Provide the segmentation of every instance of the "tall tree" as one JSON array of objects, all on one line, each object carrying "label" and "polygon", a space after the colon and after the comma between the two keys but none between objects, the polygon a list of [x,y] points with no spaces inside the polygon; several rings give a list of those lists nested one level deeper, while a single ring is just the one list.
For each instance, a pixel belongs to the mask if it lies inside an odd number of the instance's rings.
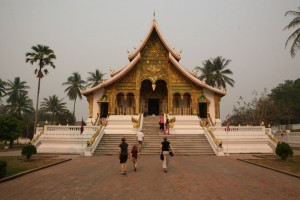
[{"label": "tall tree", "polygon": [[227,60],[219,56],[215,58],[211,58],[210,60],[205,60],[203,63],[203,67],[195,67],[195,70],[199,71],[202,73],[198,78],[198,79],[203,80],[205,80],[206,84],[211,85],[209,86],[216,87],[216,86],[219,88],[223,87],[225,90],[228,83],[232,88],[234,85],[234,80],[228,77],[228,75],[232,75],[233,74],[231,70],[230,69],[226,69],[231,61],[232,60]]},{"label": "tall tree", "polygon": [[94,87],[101,83],[101,79],[102,80],[104,75],[106,74],[104,73],[103,73],[100,71],[98,70],[100,69],[96,69],[95,72],[88,72],[89,76],[87,79],[87,87]]},{"label": "tall tree", "polygon": [[50,98],[43,98],[43,101],[41,103],[41,109],[42,111],[50,113],[52,115],[52,119],[51,120],[53,125],[54,120],[55,122],[56,120],[58,115],[63,113],[67,110],[65,101],[64,103],[62,98],[59,100],[58,96],[54,95],[50,96],[48,97]]},{"label": "tall tree", "polygon": [[35,70],[35,74],[37,75],[38,81],[37,99],[36,102],[36,110],[34,124],[34,135],[36,131],[38,113],[39,96],[40,92],[40,82],[43,77],[48,74],[48,70],[43,68],[50,65],[51,67],[55,68],[55,66],[53,62],[54,59],[56,59],[56,54],[55,56],[54,51],[47,46],[42,45],[38,44],[37,46],[31,46],[32,52],[27,52],[26,55],[26,63],[29,62],[33,65],[34,63],[38,62],[38,66]]},{"label": "tall tree", "polygon": [[6,95],[6,91],[5,90],[7,84],[4,80],[3,82],[0,78],[0,103],[2,101],[1,98],[2,97]]},{"label": "tall tree", "polygon": [[290,51],[292,57],[295,57],[297,49],[299,49],[300,47],[300,7],[298,7],[299,11],[287,11],[284,16],[291,15],[296,17],[284,28],[284,30],[288,30],[291,29],[296,28],[296,29],[288,38],[285,45],[286,48],[289,43],[289,42],[293,42],[292,43]]},{"label": "tall tree", "polygon": [[30,87],[26,85],[26,82],[20,80],[20,77],[16,77],[13,81],[8,80],[6,90],[7,91],[6,94],[8,96],[7,103],[11,103],[12,104],[16,101],[21,98],[21,96],[27,95],[28,93],[27,89],[30,89]]},{"label": "tall tree", "polygon": [[65,82],[61,85],[65,86],[69,86],[65,89],[65,92],[67,92],[67,96],[68,96],[70,100],[74,100],[73,113],[74,117],[75,115],[75,106],[77,98],[78,96],[81,100],[82,99],[81,90],[85,89],[84,85],[85,83],[85,81],[81,79],[81,75],[77,72],[73,72],[72,75],[73,76],[68,77],[67,82]]}]

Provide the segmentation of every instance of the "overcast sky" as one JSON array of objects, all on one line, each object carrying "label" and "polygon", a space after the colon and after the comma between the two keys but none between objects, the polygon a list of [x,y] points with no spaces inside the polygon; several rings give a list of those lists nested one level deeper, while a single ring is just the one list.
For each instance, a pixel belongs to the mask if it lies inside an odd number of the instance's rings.
[{"label": "overcast sky", "polygon": [[[68,108],[72,111],[73,102],[69,100],[65,93],[62,85],[73,72],[79,72],[85,81],[89,73],[98,69],[108,76],[110,67],[116,70],[129,63],[127,56],[127,51],[137,47],[148,31],[155,10],[156,19],[163,34],[171,46],[178,50],[183,50],[182,58],[180,63],[189,70],[201,65],[204,60],[218,56],[232,60],[228,68],[232,70],[236,86],[228,88],[228,94],[221,100],[221,119],[225,119],[226,115],[231,114],[233,107],[241,96],[247,101],[253,100],[253,90],[260,93],[265,89],[270,90],[286,80],[294,80],[300,77],[300,50],[294,59],[290,57],[289,49],[285,49],[285,41],[293,31],[283,31],[284,27],[291,21],[292,17],[284,17],[285,12],[289,10],[297,10],[300,5],[300,0],[197,0],[193,1],[171,0],[154,0],[150,1],[132,0],[121,1],[71,0],[0,0],[0,78],[5,81],[12,80],[18,76],[30,86],[29,96],[33,101],[35,106],[38,80],[34,74],[36,66],[25,62],[25,53],[31,51],[31,46],[39,44],[46,45],[53,49],[57,57],[55,61],[56,69],[49,68],[49,74],[42,79],[41,86],[40,100],[56,94],[68,103]],[[76,113],[77,119],[88,118],[88,105],[85,97],[76,103]]]}]

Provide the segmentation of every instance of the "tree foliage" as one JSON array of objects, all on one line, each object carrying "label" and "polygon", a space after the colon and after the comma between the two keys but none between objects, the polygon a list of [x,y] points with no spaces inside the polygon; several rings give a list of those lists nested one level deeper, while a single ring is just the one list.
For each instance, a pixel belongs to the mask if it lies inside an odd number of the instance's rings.
[{"label": "tree foliage", "polygon": [[104,73],[103,73],[98,69],[96,69],[95,72],[88,72],[89,76],[87,79],[87,85],[85,86],[90,87],[94,87],[101,83],[101,79],[102,80],[104,75],[106,74]]},{"label": "tree foliage", "polygon": [[7,84],[4,80],[3,82],[0,78],[0,103],[2,101],[1,98],[6,95],[6,90],[5,89]]},{"label": "tree foliage", "polygon": [[215,58],[211,58],[210,60],[205,60],[203,63],[203,67],[195,67],[195,70],[200,71],[200,75],[197,79],[204,81],[209,85],[213,87],[223,88],[226,89],[228,83],[232,88],[234,85],[234,80],[229,77],[228,76],[228,75],[232,75],[233,73],[230,69],[226,69],[230,63],[232,61],[230,60],[223,59],[222,56],[219,56]]},{"label": "tree foliage", "polygon": [[53,125],[55,121],[56,122],[57,122],[57,118],[59,114],[61,114],[67,110],[65,101],[64,103],[63,100],[64,99],[59,99],[58,96],[55,95],[49,96],[48,100],[47,98],[45,98],[43,100],[43,102],[41,102],[41,110],[44,112],[50,113],[51,115],[51,120]]},{"label": "tree foliage", "polygon": [[65,89],[65,92],[67,92],[67,96],[68,96],[70,100],[74,100],[73,113],[74,117],[75,115],[75,106],[77,98],[78,96],[81,100],[82,98],[81,90],[85,89],[84,85],[85,83],[85,81],[81,79],[81,75],[77,72],[73,72],[72,75],[73,76],[68,77],[67,82],[65,82],[61,85],[65,86],[69,86]]},{"label": "tree foliage", "polygon": [[294,28],[296,29],[288,38],[286,42],[285,47],[287,47],[290,42],[292,43],[290,51],[291,56],[295,58],[296,52],[300,47],[300,6],[298,9],[299,11],[289,11],[285,13],[285,16],[290,15],[296,17],[283,29],[285,30],[289,30]]},{"label": "tree foliage", "polygon": [[278,86],[271,90],[270,99],[270,100],[274,102],[276,108],[279,113],[278,118],[280,123],[288,124],[293,123],[298,123],[300,119],[300,79],[298,79],[294,81],[290,80],[287,80],[283,83],[278,85]]},{"label": "tree foliage", "polygon": [[230,118],[230,123],[234,125],[260,125],[263,121],[265,125],[276,125],[281,124],[300,123],[300,78],[294,81],[288,80],[271,90],[271,94],[265,89],[263,93],[259,95],[255,91],[253,92],[254,98],[249,102],[244,101],[242,97],[239,98],[239,100],[233,109],[232,115]]},{"label": "tree foliage", "polygon": [[2,140],[9,141],[10,144],[10,148],[13,144],[13,141],[17,139],[21,134],[22,128],[21,130],[22,122],[15,117],[8,115],[2,115],[4,116],[0,116],[0,139]]}]

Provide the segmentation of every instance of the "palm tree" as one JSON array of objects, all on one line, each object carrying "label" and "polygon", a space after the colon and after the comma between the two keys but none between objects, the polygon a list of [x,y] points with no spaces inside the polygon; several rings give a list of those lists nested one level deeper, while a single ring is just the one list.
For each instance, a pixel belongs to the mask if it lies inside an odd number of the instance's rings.
[{"label": "palm tree", "polygon": [[203,67],[195,67],[195,70],[202,72],[202,73],[198,78],[198,79],[203,80],[205,80],[206,84],[211,85],[209,86],[216,87],[216,86],[219,88],[224,87],[222,88],[226,89],[226,84],[228,84],[233,87],[234,85],[234,80],[228,77],[227,75],[231,75],[233,74],[231,70],[229,69],[225,69],[229,64],[232,61],[224,59],[220,56],[219,56],[215,58],[211,58],[210,60],[205,60],[203,63]]},{"label": "palm tree", "polygon": [[44,77],[44,73],[46,75],[48,74],[48,70],[43,68],[45,67],[48,65],[49,65],[54,68],[55,68],[55,66],[53,62],[54,59],[56,59],[56,54],[55,56],[54,51],[47,46],[42,45],[38,44],[37,46],[33,46],[30,48],[34,51],[30,52],[27,52],[26,55],[26,63],[29,62],[32,64],[35,64],[33,63],[38,62],[38,68],[36,68],[35,73],[37,75],[38,81],[37,99],[36,104],[36,109],[34,127],[34,135],[36,131],[38,112],[39,95],[40,91],[40,79]]},{"label": "palm tree", "polygon": [[296,17],[284,28],[284,30],[291,29],[296,27],[296,29],[288,38],[286,42],[285,47],[286,48],[289,42],[293,40],[290,52],[291,53],[291,57],[295,57],[296,52],[300,47],[300,7],[298,7],[299,11],[287,11],[284,16],[291,15]]},{"label": "palm tree", "polygon": [[26,85],[26,82],[20,80],[20,77],[16,77],[13,81],[8,80],[6,90],[7,91],[6,94],[8,96],[7,103],[11,103],[12,104],[16,101],[22,97],[20,96],[24,96],[28,94],[28,90],[27,92],[26,89],[30,89],[30,87]]},{"label": "palm tree", "polygon": [[43,98],[43,102],[41,102],[41,110],[47,112],[51,113],[52,117],[52,125],[55,120],[56,122],[56,119],[57,115],[62,113],[66,111],[67,110],[65,101],[64,103],[63,101],[62,103],[63,99],[58,100],[58,96],[55,95],[49,96],[49,98]]},{"label": "palm tree", "polygon": [[205,83],[209,85],[214,87],[215,85],[215,83],[213,77],[213,66],[210,60],[206,60],[202,62],[203,66],[204,67],[198,67],[200,66],[195,67],[195,70],[200,71],[201,74],[200,75],[198,78],[199,80],[204,81],[205,81]]},{"label": "palm tree", "polygon": [[5,88],[7,84],[4,80],[3,82],[0,78],[0,103],[2,101],[1,98],[2,97],[6,95],[6,93]]},{"label": "palm tree", "polygon": [[31,99],[30,100],[27,94],[21,94],[19,97],[9,104],[5,106],[8,113],[15,114],[20,118],[25,114],[29,114],[34,112],[33,103]]},{"label": "palm tree", "polygon": [[66,86],[64,85],[68,86],[65,90],[66,93],[67,91],[67,96],[68,96],[70,100],[74,100],[73,113],[74,117],[75,115],[75,106],[77,98],[78,96],[81,100],[82,99],[81,90],[85,89],[84,85],[85,83],[86,82],[81,79],[81,75],[77,72],[73,72],[72,75],[73,76],[68,77],[67,82],[65,82],[61,85]]},{"label": "palm tree", "polygon": [[95,72],[88,72],[89,76],[87,79],[87,87],[94,87],[98,85],[99,83],[100,85],[100,82],[105,74],[106,73],[103,73],[97,69],[96,68]]},{"label": "palm tree", "polygon": [[225,69],[229,64],[232,61],[230,60],[223,59],[221,56],[219,56],[211,60],[214,62],[212,62],[214,74],[214,79],[216,83],[218,88],[224,87],[222,88],[226,89],[226,84],[229,84],[232,88],[234,85],[234,80],[228,77],[227,75],[231,75],[233,74],[231,70],[229,69]]}]

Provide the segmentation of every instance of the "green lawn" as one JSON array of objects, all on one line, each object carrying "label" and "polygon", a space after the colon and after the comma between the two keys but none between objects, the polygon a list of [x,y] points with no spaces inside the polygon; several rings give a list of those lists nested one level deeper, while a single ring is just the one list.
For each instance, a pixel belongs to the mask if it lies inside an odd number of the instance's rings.
[{"label": "green lawn", "polygon": [[259,164],[268,167],[280,170],[286,172],[294,174],[300,176],[300,155],[295,155],[291,158],[290,158],[285,161],[280,159],[278,156],[274,155],[269,155],[267,156],[258,156],[258,158],[256,159],[252,159],[246,160],[257,164]]},{"label": "green lawn", "polygon": [[47,156],[33,155],[28,162],[25,158],[26,157],[20,156],[4,156],[0,158],[2,160],[6,162],[7,164],[7,172],[5,176],[6,177],[22,172],[33,169],[41,167],[58,162],[64,160],[66,159],[63,159],[59,158],[56,156]]}]

